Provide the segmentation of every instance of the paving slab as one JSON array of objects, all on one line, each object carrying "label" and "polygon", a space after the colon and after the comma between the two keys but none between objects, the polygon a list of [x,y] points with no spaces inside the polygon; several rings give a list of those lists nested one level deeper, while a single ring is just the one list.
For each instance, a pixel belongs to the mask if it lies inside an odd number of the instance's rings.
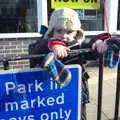
[{"label": "paving slab", "polygon": [[[112,69],[108,68],[109,67],[104,67],[103,81],[103,85],[102,106],[101,120],[113,120],[114,116],[115,104],[116,86],[117,73],[117,69],[116,68]],[[87,67],[87,70],[90,76],[89,82],[90,98],[90,102],[91,103],[87,104],[87,116],[88,120],[97,120],[97,106],[98,90],[98,71],[99,71],[98,67]]]}]

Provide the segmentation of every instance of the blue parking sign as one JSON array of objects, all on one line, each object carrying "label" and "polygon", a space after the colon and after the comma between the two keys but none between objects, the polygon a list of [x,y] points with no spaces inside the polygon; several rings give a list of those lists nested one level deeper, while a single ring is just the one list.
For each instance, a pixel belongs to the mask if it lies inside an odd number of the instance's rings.
[{"label": "blue parking sign", "polygon": [[60,87],[55,81],[51,79],[47,70],[43,69],[33,69],[17,71],[7,71],[3,73],[0,73],[0,120],[80,120],[81,114],[81,67],[78,65],[70,65],[72,66],[68,66],[68,67],[72,74],[72,78],[70,82],[64,87]]}]

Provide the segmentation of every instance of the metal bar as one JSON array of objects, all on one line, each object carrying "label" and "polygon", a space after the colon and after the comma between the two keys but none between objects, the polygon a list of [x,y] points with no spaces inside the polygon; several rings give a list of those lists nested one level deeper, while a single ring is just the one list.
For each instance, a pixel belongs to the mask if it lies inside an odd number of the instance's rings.
[{"label": "metal bar", "polygon": [[117,77],[116,90],[116,94],[115,107],[114,120],[118,120],[119,109],[119,105],[120,91],[120,62],[117,69]]},{"label": "metal bar", "polygon": [[44,57],[46,55],[44,54],[36,55],[38,54],[34,55],[24,55],[11,57],[7,58],[7,57],[0,58],[0,62],[3,62],[3,66],[4,70],[8,70],[9,68],[9,61],[22,60],[26,59],[37,58]]},{"label": "metal bar", "polygon": [[36,58],[44,57],[45,55],[46,54],[42,54],[38,55],[37,54],[33,55],[24,55],[11,57],[7,58],[8,57],[0,58],[0,62],[10,61],[21,60],[27,59]]},{"label": "metal bar", "polygon": [[9,68],[9,62],[6,60],[4,60],[3,63],[4,70],[8,70]]},{"label": "metal bar", "polygon": [[98,88],[98,100],[97,113],[97,120],[101,120],[101,116],[102,106],[102,96],[103,82],[103,71],[104,59],[103,54],[100,54],[99,61],[99,75]]}]

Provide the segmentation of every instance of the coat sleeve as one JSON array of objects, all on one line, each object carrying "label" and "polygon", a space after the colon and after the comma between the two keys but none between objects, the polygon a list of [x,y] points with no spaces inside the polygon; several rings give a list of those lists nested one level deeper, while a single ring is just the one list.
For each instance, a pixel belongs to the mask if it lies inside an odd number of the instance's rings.
[{"label": "coat sleeve", "polygon": [[86,49],[86,48],[90,48],[91,50],[89,52],[85,52],[84,55],[84,59],[89,60],[95,60],[99,57],[99,53],[95,50],[92,50],[92,46],[95,41],[95,39],[91,38],[93,39],[83,41],[82,45],[81,43],[81,48]]},{"label": "coat sleeve", "polygon": [[[29,55],[42,54],[47,54],[49,52],[48,45],[48,40],[46,39],[40,39],[36,41],[36,42],[29,45]],[[40,66],[41,63],[43,58],[31,58],[30,61],[30,67],[33,68],[39,66]]]},{"label": "coat sleeve", "polygon": [[[69,64],[86,64],[87,60],[88,61],[96,60],[99,56],[99,54],[95,51],[91,49],[90,51],[84,52],[79,52],[79,54],[73,54],[72,56],[70,55],[62,60],[64,62],[62,63]],[[81,45],[79,44],[71,48],[71,50],[78,50],[78,51],[82,49],[85,49],[92,48],[91,41],[92,40],[88,41],[85,40]]]},{"label": "coat sleeve", "polygon": [[29,45],[29,54],[45,54],[49,52],[48,45],[48,40],[46,39],[40,39],[36,41],[36,42]]}]

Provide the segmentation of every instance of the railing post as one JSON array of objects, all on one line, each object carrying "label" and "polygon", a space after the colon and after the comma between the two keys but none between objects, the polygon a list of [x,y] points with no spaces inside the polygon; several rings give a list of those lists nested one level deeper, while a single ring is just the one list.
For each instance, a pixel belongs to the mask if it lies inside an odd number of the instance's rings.
[{"label": "railing post", "polygon": [[116,89],[116,94],[115,107],[114,120],[118,120],[119,107],[119,103],[120,93],[120,62],[118,65],[117,72],[117,76]]},{"label": "railing post", "polygon": [[9,68],[9,64],[8,60],[3,60],[3,64],[4,70],[8,70]]},{"label": "railing post", "polygon": [[102,96],[103,82],[103,70],[104,62],[104,58],[103,54],[100,54],[99,61],[99,77],[98,81],[99,79],[98,84],[98,100],[97,113],[97,120],[101,120],[101,116],[102,104]]}]

